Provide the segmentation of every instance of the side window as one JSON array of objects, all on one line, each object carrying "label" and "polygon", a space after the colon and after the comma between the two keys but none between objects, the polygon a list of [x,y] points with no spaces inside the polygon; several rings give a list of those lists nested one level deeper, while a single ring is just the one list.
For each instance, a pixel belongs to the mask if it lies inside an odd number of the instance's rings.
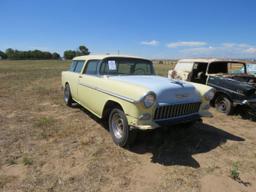
[{"label": "side window", "polygon": [[100,74],[108,74],[108,72],[109,70],[107,65],[106,62],[102,62],[104,63],[101,63],[100,72]]},{"label": "side window", "polygon": [[245,73],[245,65],[241,63],[229,63],[228,66],[228,72],[231,73]]},{"label": "side window", "polygon": [[84,61],[77,61],[77,64],[75,70],[76,73],[80,73],[84,65]]},{"label": "side window", "polygon": [[97,69],[99,61],[100,60],[90,60],[92,61],[88,61],[86,65],[86,67],[83,73],[84,74],[92,75],[96,75],[97,73]]},{"label": "side window", "polygon": [[74,71],[76,67],[77,61],[73,61],[70,66],[69,69],[69,71],[74,72]]}]

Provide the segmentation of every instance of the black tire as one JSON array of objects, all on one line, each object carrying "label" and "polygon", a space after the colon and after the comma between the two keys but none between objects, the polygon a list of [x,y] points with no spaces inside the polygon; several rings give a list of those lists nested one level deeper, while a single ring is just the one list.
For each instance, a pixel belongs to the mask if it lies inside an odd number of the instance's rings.
[{"label": "black tire", "polygon": [[231,101],[225,96],[221,95],[216,98],[214,103],[215,105],[216,110],[222,113],[226,113],[224,114],[229,115],[233,114],[234,109],[232,101]]},{"label": "black tire", "polygon": [[193,128],[198,121],[190,121],[192,122],[183,123],[182,126],[184,129],[188,129]]},{"label": "black tire", "polygon": [[64,90],[64,101],[67,106],[71,107],[73,102],[72,96],[71,93],[69,84],[66,84]]},{"label": "black tire", "polygon": [[111,110],[108,120],[109,130],[113,140],[116,145],[123,147],[130,147],[133,143],[136,137],[136,130],[130,130],[130,128],[128,124],[127,119],[124,113],[121,109],[117,108],[115,108]]}]

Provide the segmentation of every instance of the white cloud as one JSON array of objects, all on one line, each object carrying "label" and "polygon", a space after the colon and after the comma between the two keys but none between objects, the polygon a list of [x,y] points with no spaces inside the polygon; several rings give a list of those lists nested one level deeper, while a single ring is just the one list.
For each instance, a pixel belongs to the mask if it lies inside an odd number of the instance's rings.
[{"label": "white cloud", "polygon": [[244,51],[244,52],[252,54],[256,54],[256,48],[254,47],[250,47],[252,48],[249,48],[245,50]]},{"label": "white cloud", "polygon": [[159,44],[159,41],[155,40],[152,40],[148,41],[142,41],[141,44],[151,46],[155,46]]},{"label": "white cloud", "polygon": [[215,57],[234,58],[246,58],[255,57],[256,53],[256,47],[252,45],[245,44],[227,43],[223,43],[218,45],[206,47],[198,47],[188,48],[180,50],[180,53],[185,57]]},{"label": "white cloud", "polygon": [[241,44],[237,43],[225,43],[221,44],[223,47],[232,48],[247,48],[252,46],[248,44],[244,44],[240,43]]},{"label": "white cloud", "polygon": [[209,57],[213,56],[218,48],[210,46],[208,47],[199,47],[189,48],[181,50],[180,51],[182,54],[183,55],[187,57]]},{"label": "white cloud", "polygon": [[204,46],[208,44],[206,42],[194,41],[182,41],[180,42],[175,42],[167,44],[167,47],[170,48],[185,47],[195,47]]}]

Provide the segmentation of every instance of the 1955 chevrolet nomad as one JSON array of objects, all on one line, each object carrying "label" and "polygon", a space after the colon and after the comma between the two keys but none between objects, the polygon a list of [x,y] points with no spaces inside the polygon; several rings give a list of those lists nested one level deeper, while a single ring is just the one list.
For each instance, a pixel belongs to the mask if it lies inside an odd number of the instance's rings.
[{"label": "1955 chevrolet nomad", "polygon": [[173,80],[155,75],[155,72],[151,61],[143,58],[127,56],[113,55],[91,55],[89,56],[82,56],[74,58],[69,70],[62,72],[62,85],[64,88],[64,101],[70,107],[74,101],[81,105],[98,117],[108,121],[109,130],[115,143],[123,147],[128,145],[134,140],[136,129],[151,129],[163,126],[170,126],[176,124],[195,122],[203,116],[208,116],[212,115],[208,112],[209,102],[214,97],[214,89],[206,85],[194,84],[178,80]]}]

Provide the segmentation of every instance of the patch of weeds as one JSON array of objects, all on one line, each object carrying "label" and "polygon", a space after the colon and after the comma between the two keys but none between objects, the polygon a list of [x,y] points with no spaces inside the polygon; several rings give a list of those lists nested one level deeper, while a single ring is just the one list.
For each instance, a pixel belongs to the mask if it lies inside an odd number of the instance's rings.
[{"label": "patch of weeds", "polygon": [[11,154],[13,155],[7,155],[7,157],[5,161],[8,165],[13,165],[17,164],[18,159],[22,156],[15,154]]},{"label": "patch of weeds", "polygon": [[32,158],[28,157],[29,156],[24,156],[23,159],[23,164],[26,165],[32,165],[33,163],[33,162]]},{"label": "patch of weeds", "polygon": [[240,178],[240,174],[238,168],[238,162],[234,162],[232,165],[230,172],[230,177],[239,183],[247,187],[248,186],[252,185],[250,184],[252,183],[244,181]]},{"label": "patch of weeds", "polygon": [[43,117],[39,118],[35,123],[34,126],[37,127],[43,128],[48,127],[54,124],[55,120],[51,117]]},{"label": "patch of weeds", "polygon": [[12,165],[17,164],[16,159],[17,158],[12,157],[10,159],[9,157],[6,161],[6,162],[8,165]]},{"label": "patch of weeds", "polygon": [[238,162],[233,162],[230,172],[230,177],[235,180],[238,180],[240,178],[239,175],[240,174],[238,168]]},{"label": "patch of weeds", "polygon": [[55,125],[56,121],[56,120],[51,117],[43,117],[39,118],[34,124],[34,128],[35,127],[40,129],[40,132],[37,132],[41,138],[46,139],[53,134],[55,133],[53,132],[57,132],[56,128],[52,127]]}]

